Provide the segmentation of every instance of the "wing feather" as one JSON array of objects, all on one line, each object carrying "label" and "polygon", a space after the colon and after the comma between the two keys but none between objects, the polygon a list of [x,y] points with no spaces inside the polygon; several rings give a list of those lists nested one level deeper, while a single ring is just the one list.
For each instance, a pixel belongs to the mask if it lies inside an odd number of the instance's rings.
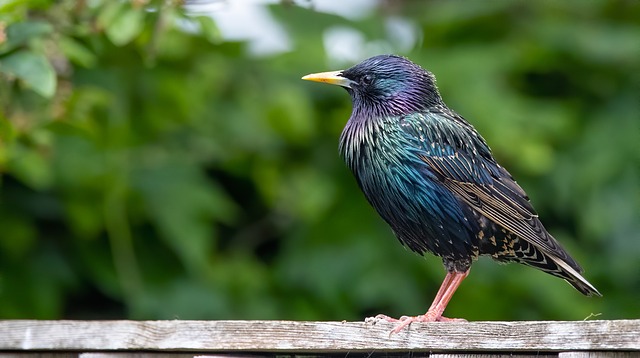
[{"label": "wing feather", "polygon": [[432,175],[436,176],[446,187],[474,209],[503,228],[536,246],[544,253],[561,259],[578,271],[583,271],[580,267],[553,238],[542,225],[524,190],[519,186],[508,172],[498,164],[492,156],[489,147],[479,134],[469,124],[456,114],[447,110],[413,115],[412,121],[418,121],[423,125],[405,127],[408,134],[420,139],[424,151],[419,156],[421,161],[426,163]]}]

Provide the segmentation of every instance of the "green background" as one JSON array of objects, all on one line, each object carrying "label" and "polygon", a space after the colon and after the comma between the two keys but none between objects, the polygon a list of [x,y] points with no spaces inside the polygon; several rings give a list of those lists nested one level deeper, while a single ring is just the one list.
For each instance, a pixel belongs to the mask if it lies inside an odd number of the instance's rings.
[{"label": "green background", "polygon": [[[547,228],[586,269],[585,277],[603,293],[603,298],[586,298],[559,279],[520,265],[498,265],[486,258],[479,260],[449,305],[446,315],[474,320],[562,320],[640,318],[640,1],[385,1],[347,17],[314,10],[314,1],[290,1],[260,6],[287,35],[289,50],[257,55],[248,41],[229,39],[215,20],[176,1],[77,1],[13,0],[0,2],[0,318],[57,318],[361,320],[371,314],[414,315],[426,311],[445,273],[439,258],[423,258],[404,249],[367,203],[337,153],[337,140],[352,108],[347,94],[339,88],[300,81],[302,74],[345,68],[371,55],[390,52],[404,55],[435,73],[444,101],[479,129],[500,161],[527,191]],[[329,50],[336,29],[356,35],[360,42],[346,58],[333,55]],[[224,17],[224,7],[212,10]]]}]

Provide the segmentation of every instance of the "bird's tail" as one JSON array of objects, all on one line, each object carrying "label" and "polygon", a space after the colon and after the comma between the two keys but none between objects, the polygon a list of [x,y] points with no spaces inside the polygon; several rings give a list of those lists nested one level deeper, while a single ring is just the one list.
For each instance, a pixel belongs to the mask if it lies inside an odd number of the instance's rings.
[{"label": "bird's tail", "polygon": [[576,261],[571,258],[567,253],[550,235],[549,237],[556,245],[554,251],[545,250],[525,242],[521,242],[523,255],[515,260],[521,263],[536,268],[557,277],[562,278],[583,294],[589,296],[602,296],[597,289],[584,278],[581,274],[583,271]]},{"label": "bird's tail", "polygon": [[591,284],[576,270],[560,258],[555,257],[551,257],[551,259],[558,269],[551,271],[547,271],[551,274],[562,278],[583,294],[589,296],[602,296],[598,290]]}]

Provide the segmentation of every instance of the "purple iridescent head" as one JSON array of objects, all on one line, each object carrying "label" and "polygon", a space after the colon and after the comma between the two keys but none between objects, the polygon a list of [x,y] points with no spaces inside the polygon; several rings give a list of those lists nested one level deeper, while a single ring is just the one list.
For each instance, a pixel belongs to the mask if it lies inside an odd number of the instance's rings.
[{"label": "purple iridescent head", "polygon": [[329,72],[307,75],[302,79],[339,85],[347,89],[353,100],[354,112],[365,111],[372,111],[384,115],[394,115],[410,113],[428,108],[442,103],[435,82],[435,76],[414,63],[403,57],[392,55],[379,55],[368,59],[346,70]]}]

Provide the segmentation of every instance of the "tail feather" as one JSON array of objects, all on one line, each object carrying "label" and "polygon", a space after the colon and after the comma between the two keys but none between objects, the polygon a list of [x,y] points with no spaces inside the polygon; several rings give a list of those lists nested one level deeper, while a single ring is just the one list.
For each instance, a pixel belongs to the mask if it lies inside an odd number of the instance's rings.
[{"label": "tail feather", "polygon": [[582,269],[559,245],[557,251],[553,253],[546,252],[535,246],[527,242],[520,241],[516,256],[508,258],[507,260],[512,260],[528,266],[534,267],[547,273],[565,280],[581,293],[588,296],[602,296],[598,290],[581,275]]},{"label": "tail feather", "polygon": [[583,294],[589,296],[602,296],[602,294],[591,284],[577,271],[563,261],[559,259],[552,258],[553,262],[557,265],[560,271],[558,276],[562,278]]},{"label": "tail feather", "polygon": [[[594,286],[581,275],[582,269],[574,263],[575,261],[568,262],[557,256],[546,254],[531,244],[527,251],[527,255],[513,260],[522,264],[536,268],[556,277],[562,278],[582,294],[588,296],[602,296]],[[578,267],[577,271],[574,267]]]}]

